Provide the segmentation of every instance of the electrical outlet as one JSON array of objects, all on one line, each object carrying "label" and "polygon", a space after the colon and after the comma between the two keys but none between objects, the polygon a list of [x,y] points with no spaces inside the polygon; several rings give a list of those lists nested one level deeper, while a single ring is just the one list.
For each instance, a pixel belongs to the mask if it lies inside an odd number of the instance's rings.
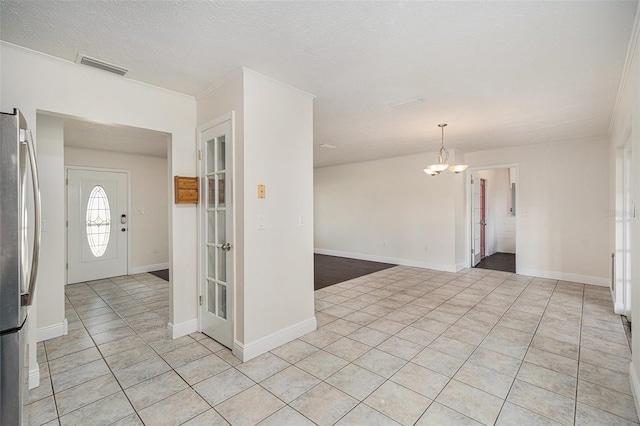
[{"label": "electrical outlet", "polygon": [[304,216],[300,215],[299,218],[299,225],[300,227],[304,227],[306,225]]}]

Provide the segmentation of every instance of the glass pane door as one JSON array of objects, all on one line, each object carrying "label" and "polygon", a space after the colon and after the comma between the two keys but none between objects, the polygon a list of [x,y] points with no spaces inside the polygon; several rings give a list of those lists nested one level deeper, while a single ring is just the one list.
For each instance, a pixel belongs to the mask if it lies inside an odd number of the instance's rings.
[{"label": "glass pane door", "polygon": [[199,208],[201,223],[199,238],[201,249],[200,278],[201,276],[200,292],[202,296],[200,313],[201,331],[227,347],[232,349],[234,340],[233,309],[234,292],[233,247],[233,215],[232,168],[233,164],[232,153],[232,120],[226,120],[200,131],[199,136],[199,147],[203,155],[200,165],[200,175],[201,189],[203,196]]},{"label": "glass pane door", "polygon": [[205,202],[207,218],[205,222],[206,230],[207,269],[206,273],[207,287],[206,285],[207,311],[221,319],[227,319],[227,264],[226,227],[226,203],[227,195],[225,159],[226,149],[225,135],[220,135],[206,141],[205,151],[206,157],[206,198]]}]

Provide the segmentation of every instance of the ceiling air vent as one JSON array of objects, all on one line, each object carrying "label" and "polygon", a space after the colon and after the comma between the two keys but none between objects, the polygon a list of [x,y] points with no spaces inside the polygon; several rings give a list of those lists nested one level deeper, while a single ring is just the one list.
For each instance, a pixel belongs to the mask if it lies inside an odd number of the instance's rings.
[{"label": "ceiling air vent", "polygon": [[79,54],[76,60],[76,63],[82,64],[122,76],[124,76],[128,71],[128,69],[112,64],[81,54]]},{"label": "ceiling air vent", "polygon": [[395,102],[389,104],[390,107],[396,109],[402,109],[418,105],[424,102],[423,98],[417,97],[413,97],[411,98],[405,99]]}]

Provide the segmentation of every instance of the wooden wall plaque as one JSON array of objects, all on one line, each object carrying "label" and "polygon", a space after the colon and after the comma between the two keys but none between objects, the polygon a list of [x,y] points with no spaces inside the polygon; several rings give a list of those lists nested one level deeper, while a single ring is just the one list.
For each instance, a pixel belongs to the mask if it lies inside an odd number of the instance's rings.
[{"label": "wooden wall plaque", "polygon": [[174,182],[175,204],[197,204],[199,201],[199,192],[198,177],[194,177],[174,176]]}]

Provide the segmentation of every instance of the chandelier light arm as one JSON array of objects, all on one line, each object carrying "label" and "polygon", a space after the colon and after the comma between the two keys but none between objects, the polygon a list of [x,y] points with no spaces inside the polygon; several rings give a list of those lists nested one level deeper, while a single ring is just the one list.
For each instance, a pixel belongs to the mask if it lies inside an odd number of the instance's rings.
[{"label": "chandelier light arm", "polygon": [[447,125],[447,123],[442,123],[437,126],[441,128],[441,146],[439,151],[437,155],[438,159],[438,163],[429,166],[423,171],[432,176],[438,176],[442,171],[446,170],[452,173],[456,173],[457,174],[465,170],[469,166],[465,165],[448,165],[449,154],[444,145],[444,129]]}]

